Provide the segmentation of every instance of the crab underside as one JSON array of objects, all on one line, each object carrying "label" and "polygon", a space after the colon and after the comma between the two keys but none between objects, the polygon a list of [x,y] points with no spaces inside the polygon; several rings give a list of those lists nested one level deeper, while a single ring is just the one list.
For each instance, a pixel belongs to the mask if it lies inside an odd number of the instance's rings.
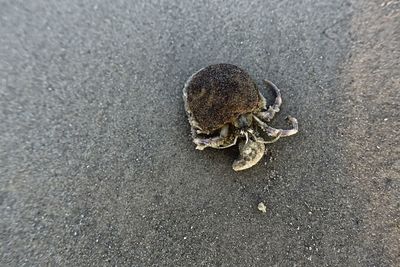
[{"label": "crab underside", "polygon": [[[259,162],[266,151],[265,144],[272,143],[283,137],[291,136],[298,132],[298,124],[296,119],[292,117],[286,117],[293,127],[289,129],[277,129],[270,127],[267,123],[273,119],[276,113],[280,111],[282,100],[281,93],[277,86],[265,79],[265,85],[273,90],[275,94],[275,100],[273,105],[268,106],[266,100],[248,74],[243,70],[233,65],[227,64],[215,64],[202,69],[192,75],[186,83],[183,92],[185,107],[191,127],[193,141],[196,145],[196,149],[202,150],[208,147],[219,149],[224,149],[239,144],[239,158],[235,160],[232,166],[235,171],[246,170]],[[261,136],[260,131],[272,139],[266,140]]]}]

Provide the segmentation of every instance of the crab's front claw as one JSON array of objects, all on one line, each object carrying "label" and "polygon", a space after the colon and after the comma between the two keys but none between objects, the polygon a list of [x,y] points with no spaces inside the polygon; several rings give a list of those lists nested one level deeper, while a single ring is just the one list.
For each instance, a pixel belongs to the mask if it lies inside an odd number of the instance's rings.
[{"label": "crab's front claw", "polygon": [[251,140],[246,141],[248,142],[242,141],[239,145],[240,157],[236,160],[234,161],[232,166],[234,171],[239,171],[247,169],[253,166],[259,162],[264,155],[265,151],[265,146],[263,143],[255,142]]}]

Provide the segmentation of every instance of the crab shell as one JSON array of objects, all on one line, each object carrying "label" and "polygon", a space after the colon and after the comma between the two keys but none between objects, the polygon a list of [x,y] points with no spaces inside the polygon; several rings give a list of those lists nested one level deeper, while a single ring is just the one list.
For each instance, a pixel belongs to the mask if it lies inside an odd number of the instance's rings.
[{"label": "crab shell", "polygon": [[240,115],[252,112],[260,108],[261,101],[257,86],[249,74],[242,69],[232,64],[215,64],[201,69],[190,77],[186,83],[183,92],[186,110],[188,114],[191,126],[199,130],[203,133],[208,134],[220,129],[225,125],[234,122]]}]

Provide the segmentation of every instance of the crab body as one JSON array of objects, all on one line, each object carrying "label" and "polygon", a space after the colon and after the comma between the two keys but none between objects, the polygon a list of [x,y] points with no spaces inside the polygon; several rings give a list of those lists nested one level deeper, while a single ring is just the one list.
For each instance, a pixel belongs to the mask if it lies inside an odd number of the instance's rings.
[{"label": "crab body", "polygon": [[[267,124],[279,110],[282,101],[279,89],[269,81],[265,80],[266,84],[274,90],[276,96],[274,105],[267,107],[267,102],[258,89],[256,84],[248,73],[235,65],[227,64],[215,64],[202,69],[192,75],[185,84],[183,95],[186,110],[192,130],[193,140],[199,150],[209,147],[221,149],[235,145],[239,139],[240,156],[233,164],[233,169],[237,171],[252,167],[261,159],[265,151],[265,144],[273,142],[283,136],[288,136],[297,133],[297,119],[288,117],[294,128],[289,130],[274,129]],[[269,141],[264,140],[259,134],[259,129],[275,139]]]},{"label": "crab body", "polygon": [[212,65],[199,71],[193,75],[185,87],[187,108],[191,113],[199,128],[204,132],[209,133],[221,128],[226,124],[232,123],[242,114],[250,113],[259,108],[259,103],[260,99],[256,85],[248,74],[244,71],[236,66],[225,64]]}]

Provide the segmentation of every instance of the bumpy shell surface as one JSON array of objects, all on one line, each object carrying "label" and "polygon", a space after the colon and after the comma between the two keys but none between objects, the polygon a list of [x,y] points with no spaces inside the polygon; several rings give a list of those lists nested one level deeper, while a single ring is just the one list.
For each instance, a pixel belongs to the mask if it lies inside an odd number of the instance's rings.
[{"label": "bumpy shell surface", "polygon": [[224,124],[231,123],[241,115],[253,111],[258,108],[259,99],[258,88],[248,73],[235,65],[227,64],[215,64],[202,69],[190,77],[185,86],[184,93],[186,108],[189,114],[195,121],[197,126],[202,130],[206,132],[211,132],[221,128]]}]

